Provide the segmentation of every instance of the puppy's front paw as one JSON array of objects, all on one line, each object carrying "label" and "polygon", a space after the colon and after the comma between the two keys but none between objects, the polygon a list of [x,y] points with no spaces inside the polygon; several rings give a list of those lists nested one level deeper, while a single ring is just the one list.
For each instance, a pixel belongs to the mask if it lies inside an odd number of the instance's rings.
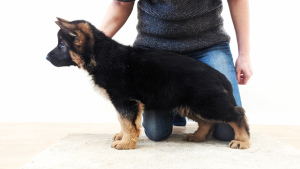
[{"label": "puppy's front paw", "polygon": [[191,134],[187,134],[183,139],[184,141],[195,142],[201,142],[205,141],[205,138],[197,137],[198,136],[193,133],[189,133]]},{"label": "puppy's front paw", "polygon": [[127,142],[120,140],[121,141],[117,140],[119,141],[114,141],[111,146],[111,147],[119,150],[134,149],[136,148],[136,143],[131,142]]},{"label": "puppy's front paw", "polygon": [[233,140],[229,143],[229,147],[235,149],[248,149],[250,146],[250,142],[248,141],[241,141]]},{"label": "puppy's front paw", "polygon": [[113,138],[114,141],[118,140],[122,140],[123,136],[123,133],[116,133]]}]

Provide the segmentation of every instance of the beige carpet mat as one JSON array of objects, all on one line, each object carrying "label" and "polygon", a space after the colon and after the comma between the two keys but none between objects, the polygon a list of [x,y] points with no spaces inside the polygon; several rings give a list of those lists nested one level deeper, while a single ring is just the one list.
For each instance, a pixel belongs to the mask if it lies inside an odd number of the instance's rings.
[{"label": "beige carpet mat", "polygon": [[64,138],[41,153],[30,162],[21,168],[24,169],[108,169],[113,168],[124,169],[146,169],[150,168],[161,169],[181,169],[185,168],[190,169],[232,169],[236,168],[245,169],[300,169],[300,151],[287,144],[283,143],[260,134],[252,134],[251,138],[252,146],[246,150],[238,150],[227,148],[228,142],[223,142],[211,139],[203,143],[193,143],[181,141],[184,135],[172,135],[168,140],[160,142],[155,142],[150,140],[144,136],[140,137],[137,148],[133,150],[116,150],[110,147],[113,135],[103,134],[72,134]]}]

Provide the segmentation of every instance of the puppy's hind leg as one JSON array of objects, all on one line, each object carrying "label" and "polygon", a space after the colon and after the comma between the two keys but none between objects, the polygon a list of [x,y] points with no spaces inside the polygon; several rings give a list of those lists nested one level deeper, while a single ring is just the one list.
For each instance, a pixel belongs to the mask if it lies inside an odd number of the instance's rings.
[{"label": "puppy's hind leg", "polygon": [[198,129],[193,133],[191,133],[185,136],[183,140],[185,141],[194,142],[204,142],[210,133],[212,127],[214,123],[213,122],[204,120],[195,116],[193,116],[189,115],[188,118],[189,118],[197,122],[198,122]]},{"label": "puppy's hind leg", "polygon": [[235,140],[233,140],[229,143],[229,147],[235,149],[246,149],[250,147],[250,137],[249,128],[246,117],[244,111],[244,109],[240,107],[236,107],[236,110],[240,113],[241,117],[236,121],[227,123],[234,129],[235,135]]},{"label": "puppy's hind leg", "polygon": [[119,150],[130,149],[135,149],[137,144],[141,126],[141,115],[143,110],[143,106],[140,102],[134,101],[126,101],[125,107],[121,108],[120,107],[116,107],[118,111],[118,119],[120,123],[121,127],[121,132],[116,134],[113,139],[116,140],[112,143],[111,147]]}]

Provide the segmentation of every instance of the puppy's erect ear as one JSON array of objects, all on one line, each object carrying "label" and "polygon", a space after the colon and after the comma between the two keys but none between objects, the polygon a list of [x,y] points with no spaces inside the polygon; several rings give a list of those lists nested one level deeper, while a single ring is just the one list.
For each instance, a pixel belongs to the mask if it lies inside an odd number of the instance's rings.
[{"label": "puppy's erect ear", "polygon": [[69,23],[70,22],[66,20],[58,17],[57,18],[58,21],[63,22]]},{"label": "puppy's erect ear", "polygon": [[68,32],[69,34],[70,35],[74,37],[78,36],[76,35],[78,34],[74,31],[78,28],[77,27],[75,24],[73,24],[66,20],[60,18],[56,18],[59,20],[54,22],[62,29]]}]

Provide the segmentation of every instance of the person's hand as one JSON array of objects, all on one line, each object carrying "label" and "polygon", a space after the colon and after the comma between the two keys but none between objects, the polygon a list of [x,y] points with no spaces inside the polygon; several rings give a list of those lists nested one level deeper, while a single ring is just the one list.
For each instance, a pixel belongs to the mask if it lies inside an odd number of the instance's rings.
[{"label": "person's hand", "polygon": [[246,85],[251,76],[252,76],[253,72],[249,55],[239,55],[239,56],[236,61],[235,68],[236,66],[236,73],[238,82],[239,83],[237,84]]}]

